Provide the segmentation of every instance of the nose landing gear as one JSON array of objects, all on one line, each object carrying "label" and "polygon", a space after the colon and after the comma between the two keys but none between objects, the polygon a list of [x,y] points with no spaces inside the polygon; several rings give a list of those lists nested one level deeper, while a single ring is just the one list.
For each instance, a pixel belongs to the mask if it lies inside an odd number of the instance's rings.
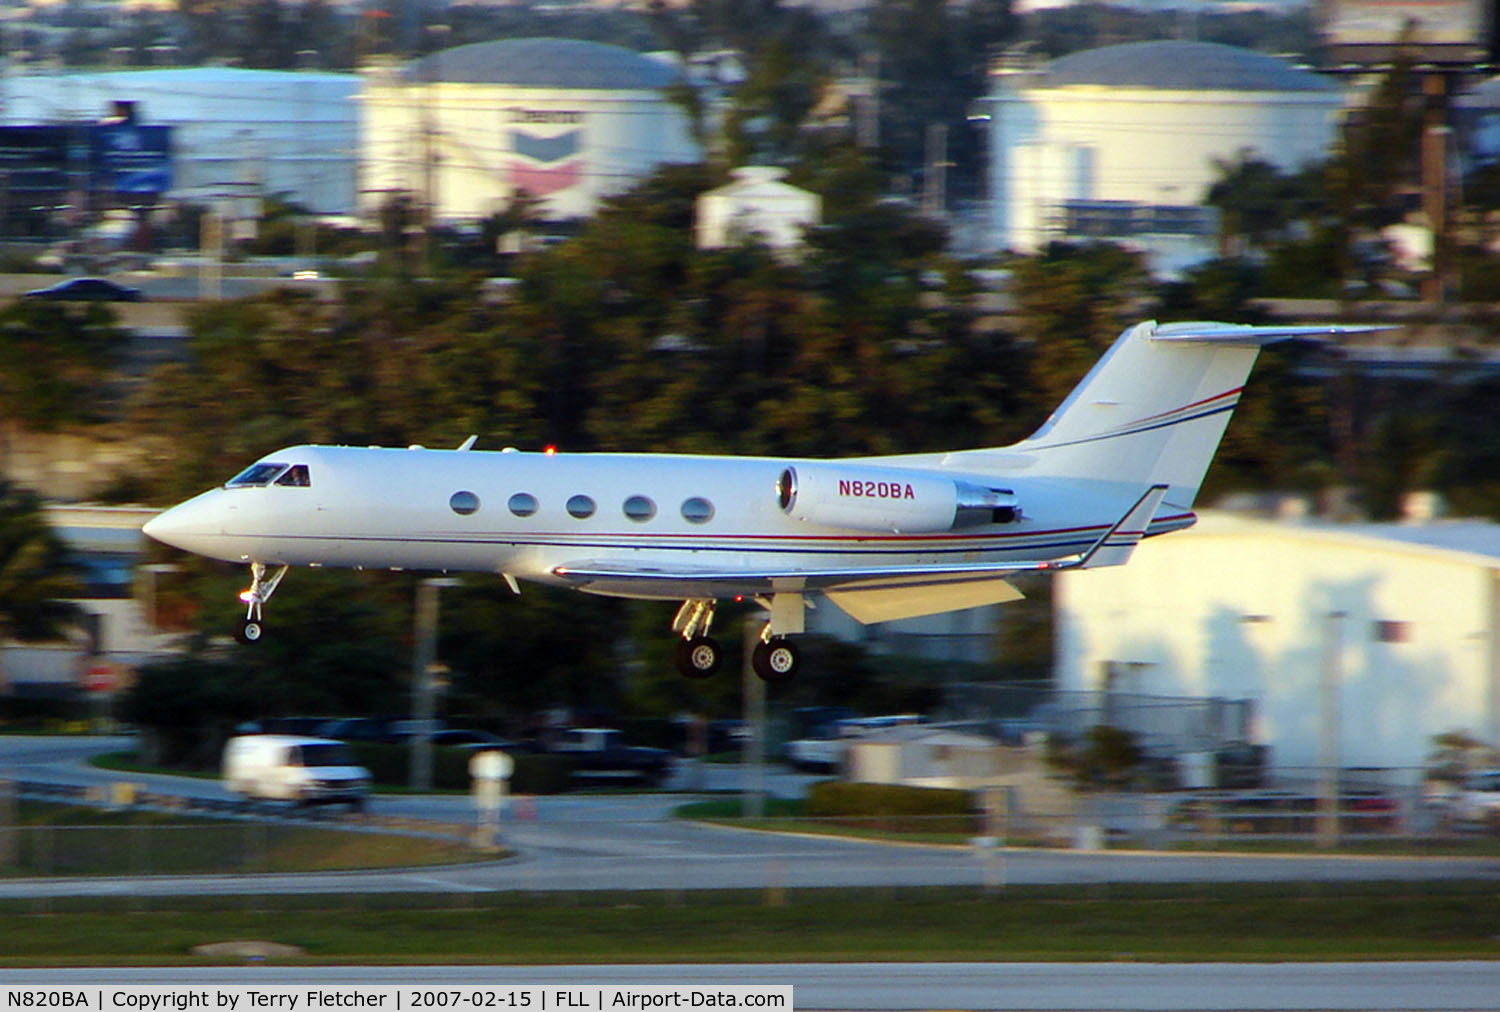
[{"label": "nose landing gear", "polygon": [[263,637],[265,630],[261,607],[273,594],[289,567],[284,564],[268,577],[266,564],[252,563],[251,567],[252,585],[238,596],[247,606],[246,616],[238,621],[234,635],[236,642],[247,645],[256,643]]}]

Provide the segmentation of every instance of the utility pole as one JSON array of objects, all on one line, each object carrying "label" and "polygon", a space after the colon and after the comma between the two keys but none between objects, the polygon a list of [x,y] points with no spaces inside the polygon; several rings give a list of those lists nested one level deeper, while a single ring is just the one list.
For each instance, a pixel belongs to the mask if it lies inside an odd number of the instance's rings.
[{"label": "utility pole", "polygon": [[741,766],[744,775],[742,781],[742,816],[746,818],[761,818],[765,811],[765,753],[766,689],[765,682],[755,673],[752,661],[754,647],[760,642],[761,623],[757,615],[745,617],[743,639],[742,682],[744,717],[748,733],[742,747]]},{"label": "utility pole", "polygon": [[945,209],[946,197],[947,140],[948,128],[945,123],[929,123],[926,132],[926,165],[922,205],[923,213],[932,219],[941,218]]},{"label": "utility pole", "polygon": [[1446,239],[1447,229],[1447,151],[1451,130],[1447,123],[1448,75],[1439,71],[1424,74],[1422,82],[1423,95],[1426,100],[1421,141],[1421,182],[1423,211],[1432,234],[1432,248],[1430,272],[1421,282],[1422,301],[1432,304],[1441,304],[1446,300],[1449,262]]},{"label": "utility pole", "polygon": [[436,663],[436,645],[440,588],[460,586],[457,578],[423,578],[417,585],[415,607],[414,648],[412,674],[412,715],[416,732],[410,737],[409,785],[414,790],[428,791],[432,786],[432,751],[431,738],[436,710],[438,679],[444,670]]},{"label": "utility pole", "polygon": [[1337,846],[1339,836],[1340,774],[1341,756],[1340,713],[1340,695],[1342,678],[1343,622],[1347,616],[1346,612],[1334,610],[1324,615],[1324,632],[1319,684],[1320,764],[1318,809],[1316,834],[1318,847],[1327,849]]}]

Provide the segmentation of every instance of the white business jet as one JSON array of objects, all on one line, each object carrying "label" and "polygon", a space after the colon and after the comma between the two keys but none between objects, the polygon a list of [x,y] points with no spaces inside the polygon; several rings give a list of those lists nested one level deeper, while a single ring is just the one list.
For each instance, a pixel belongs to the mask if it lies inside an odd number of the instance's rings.
[{"label": "white business jet", "polygon": [[1190,509],[1261,345],[1284,338],[1327,336],[1377,328],[1145,322],[1128,328],[1035,435],[1007,447],[885,457],[813,459],[473,451],[473,436],[456,450],[297,446],[273,452],[227,482],[151,519],[143,532],[160,541],[210,558],[248,563],[252,574],[236,639],[252,643],[264,635],[263,609],[291,565],[488,572],[501,575],[516,593],[521,579],[619,597],[682,600],[675,622],[678,667],[687,676],[709,676],[720,666],[721,649],[709,634],[717,600],[751,598],[770,612],[752,663],[768,682],[790,678],[800,664],[791,636],[804,631],[804,609],[825,599],[862,623],[889,621],[1019,599],[1007,577],[1021,572],[1124,565],[1140,539],[1186,528],[1196,520]]}]

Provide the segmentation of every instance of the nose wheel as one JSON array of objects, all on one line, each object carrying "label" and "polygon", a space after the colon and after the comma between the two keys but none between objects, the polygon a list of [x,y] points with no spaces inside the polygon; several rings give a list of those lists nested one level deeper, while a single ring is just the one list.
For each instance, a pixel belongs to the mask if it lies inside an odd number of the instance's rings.
[{"label": "nose wheel", "polygon": [[246,615],[237,623],[234,638],[238,642],[247,646],[256,643],[264,637],[263,605],[273,594],[289,567],[284,564],[268,577],[266,564],[253,562],[250,567],[252,578],[251,586],[239,595],[241,601],[245,602],[247,607]]},{"label": "nose wheel", "polygon": [[239,643],[246,645],[254,644],[260,640],[264,634],[264,623],[258,619],[243,618],[238,621],[234,635],[235,640]]}]

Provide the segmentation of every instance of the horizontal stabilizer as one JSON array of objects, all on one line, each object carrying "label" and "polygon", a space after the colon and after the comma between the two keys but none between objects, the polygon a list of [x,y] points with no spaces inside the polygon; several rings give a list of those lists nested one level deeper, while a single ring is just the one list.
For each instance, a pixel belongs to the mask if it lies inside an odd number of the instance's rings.
[{"label": "horizontal stabilizer", "polygon": [[1377,325],[1240,325],[1217,322],[1175,323],[1158,325],[1149,335],[1149,340],[1161,342],[1188,342],[1222,344],[1262,345],[1278,341],[1299,338],[1326,338],[1350,334],[1375,332],[1394,328]]},{"label": "horizontal stabilizer", "polygon": [[1077,568],[1094,568],[1108,566],[1124,565],[1128,561],[1136,546],[1145,534],[1151,520],[1160,506],[1169,486],[1158,484],[1148,489],[1113,527],[1080,557]]}]

